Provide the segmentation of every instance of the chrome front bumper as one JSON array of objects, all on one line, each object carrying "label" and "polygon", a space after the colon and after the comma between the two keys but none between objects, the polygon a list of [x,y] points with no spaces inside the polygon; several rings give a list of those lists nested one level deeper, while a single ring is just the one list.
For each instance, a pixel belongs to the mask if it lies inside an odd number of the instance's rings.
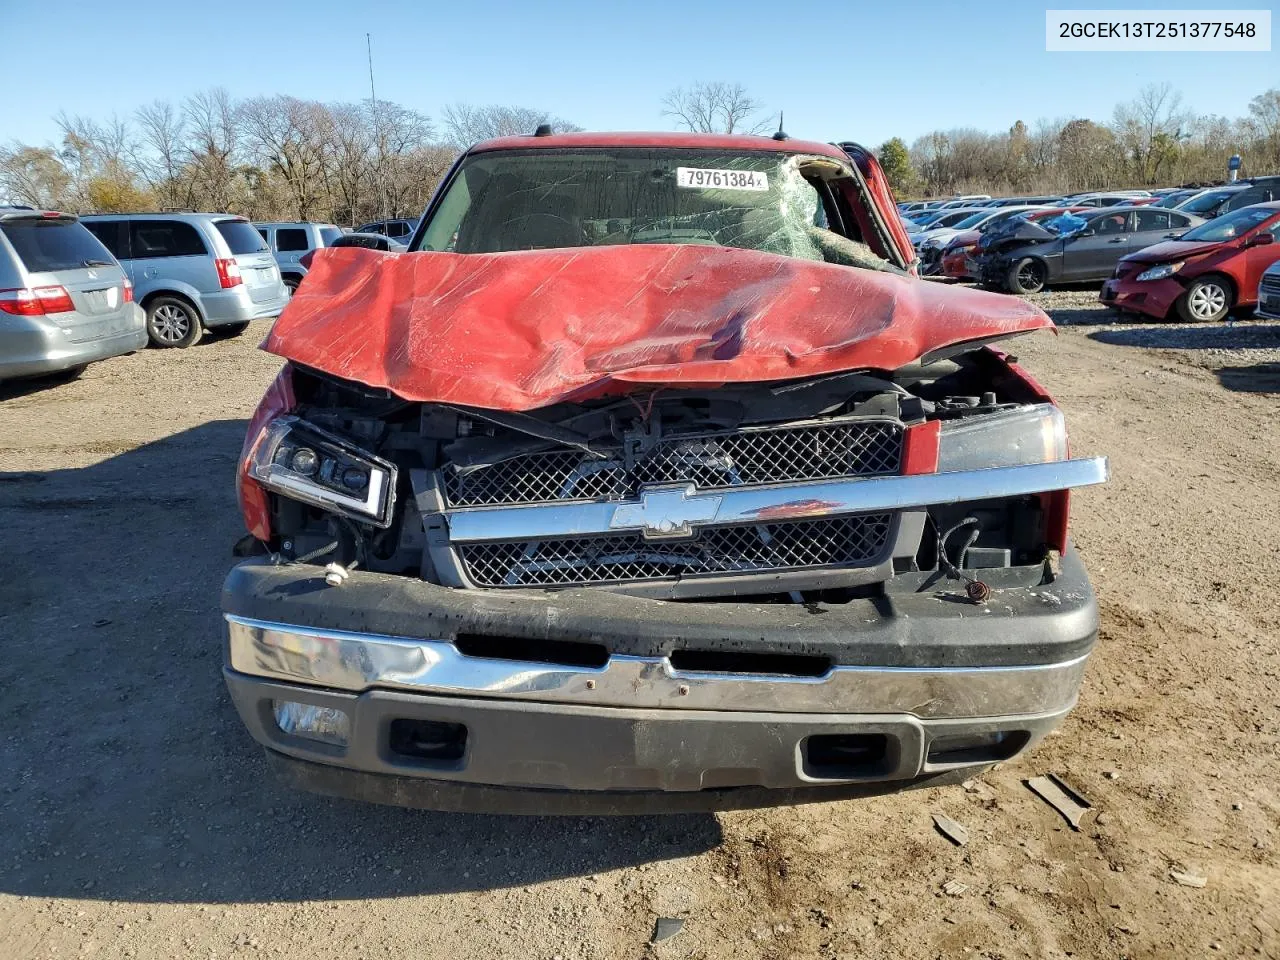
[{"label": "chrome front bumper", "polygon": [[1011,666],[902,667],[834,666],[822,677],[771,676],[678,671],[667,657],[612,655],[603,667],[586,668],[465,656],[448,640],[382,636],[273,623],[226,615],[229,633],[228,667],[241,675],[352,693],[381,689],[415,693],[601,707],[790,713],[903,713],[922,719],[1007,716],[1064,711],[1072,705],[1081,682],[1087,654],[1058,663]]},{"label": "chrome front bumper", "polygon": [[[326,587],[318,567],[246,560],[230,572],[222,596],[228,632],[224,677],[245,726],[291,783],[324,793],[427,808],[512,813],[655,813],[805,802],[946,783],[1034,745],[1073,708],[1097,630],[1097,605],[1077,555],[1068,549],[1057,572],[1039,586],[996,589],[985,607],[949,602],[932,591],[851,601],[819,608],[741,603],[669,603],[599,591],[483,591],[450,589],[407,577],[357,571],[340,587]],[[784,653],[831,663],[820,677],[678,669],[691,651],[731,653],[747,666],[753,655]],[[348,731],[343,744],[322,742],[282,730],[274,712],[280,701],[344,713]],[[404,755],[393,731],[406,723],[465,730],[465,749],[443,761]],[[540,643],[584,643],[601,652],[596,667],[487,656],[476,638],[508,639],[537,658]],[[874,758],[843,766],[823,759],[823,743],[872,743]]]}]

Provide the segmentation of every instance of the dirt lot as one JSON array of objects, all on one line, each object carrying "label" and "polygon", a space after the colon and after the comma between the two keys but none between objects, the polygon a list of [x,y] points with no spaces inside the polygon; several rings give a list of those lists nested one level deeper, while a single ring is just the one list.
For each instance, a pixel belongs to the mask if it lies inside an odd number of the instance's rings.
[{"label": "dirt lot", "polygon": [[[9,958],[282,956],[286,957],[613,958],[741,957],[980,958],[1280,956],[1280,798],[1276,793],[1280,713],[1280,605],[1275,598],[1280,518],[1280,325],[1110,326],[1092,291],[1038,297],[1064,325],[1060,335],[1026,339],[1013,348],[1067,408],[1075,452],[1111,456],[1115,480],[1076,495],[1072,528],[1100,593],[1104,628],[1077,711],[1039,750],[968,785],[867,801],[707,817],[533,820],[446,815],[357,805],[284,791],[265,779],[264,760],[237,720],[221,683],[218,589],[241,529],[232,488],[233,463],[250,410],[278,364],[254,348],[265,329],[175,352],[148,351],[94,366],[77,382],[0,391],[0,723],[0,955]],[[1045,770],[1063,774],[1094,802],[1079,834],[1021,783]],[[933,811],[964,822],[972,838],[958,849],[931,828]],[[678,936],[649,945],[656,916],[685,919]],[[1173,870],[1205,877],[1203,888],[1175,884]]]}]

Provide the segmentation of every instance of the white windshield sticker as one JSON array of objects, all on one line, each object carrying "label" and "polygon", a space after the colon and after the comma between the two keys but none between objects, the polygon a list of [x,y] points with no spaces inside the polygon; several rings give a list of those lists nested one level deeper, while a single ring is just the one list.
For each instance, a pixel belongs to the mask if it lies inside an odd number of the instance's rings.
[{"label": "white windshield sticker", "polygon": [[765,191],[769,190],[767,173],[760,171],[677,167],[677,186],[682,188],[701,189],[726,189],[756,191]]}]

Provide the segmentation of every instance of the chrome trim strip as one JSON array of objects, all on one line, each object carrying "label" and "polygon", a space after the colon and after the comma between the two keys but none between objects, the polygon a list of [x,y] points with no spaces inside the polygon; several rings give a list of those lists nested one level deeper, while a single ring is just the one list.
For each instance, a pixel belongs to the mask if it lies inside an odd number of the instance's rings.
[{"label": "chrome trim strip", "polygon": [[[873,478],[857,478],[746,488],[717,489],[714,496],[720,500],[706,525],[744,524],[822,518],[848,514],[1027,495],[1103,483],[1109,478],[1108,460],[1103,457],[943,473]],[[465,508],[445,511],[452,543],[511,541],[610,533],[620,509],[629,522],[632,514],[643,510],[643,500]]]},{"label": "chrome trim strip", "polygon": [[600,706],[793,713],[908,713],[923,719],[1012,716],[1066,709],[1074,702],[1083,674],[1086,656],[1061,663],[1018,667],[919,668],[838,666],[818,678],[678,672],[665,657],[613,656],[603,668],[582,668],[471,657],[461,654],[451,642],[326,630],[249,619],[228,614],[230,667],[239,673],[286,682],[354,692],[378,689]]}]

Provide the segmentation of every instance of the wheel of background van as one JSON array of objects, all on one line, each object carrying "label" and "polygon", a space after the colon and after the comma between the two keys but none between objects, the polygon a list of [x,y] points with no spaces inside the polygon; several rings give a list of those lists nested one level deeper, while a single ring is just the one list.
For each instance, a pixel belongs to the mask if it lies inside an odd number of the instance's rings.
[{"label": "wheel of background van", "polygon": [[174,297],[160,296],[150,301],[146,310],[146,326],[151,345],[162,348],[187,348],[200,338],[201,323],[194,309],[187,303]]}]

